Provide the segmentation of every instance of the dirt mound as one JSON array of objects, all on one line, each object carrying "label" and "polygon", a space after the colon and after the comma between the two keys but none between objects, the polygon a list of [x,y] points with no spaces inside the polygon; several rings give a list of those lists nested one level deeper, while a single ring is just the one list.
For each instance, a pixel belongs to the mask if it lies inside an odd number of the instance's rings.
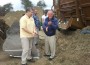
[{"label": "dirt mound", "polygon": [[14,12],[11,12],[7,13],[3,19],[6,21],[5,23],[10,26],[11,26],[13,22],[18,20],[19,22],[20,17],[26,12],[23,11],[18,11]]},{"label": "dirt mound", "polygon": [[38,61],[33,64],[30,65],[41,65],[39,64],[44,65],[90,65],[90,34],[83,34],[79,33],[82,31],[80,30],[78,30],[74,32],[69,32],[69,36],[68,34],[66,35],[60,32],[57,32],[57,37],[56,35],[57,39],[57,44],[56,53],[56,57],[51,61],[48,60],[48,58],[43,56],[44,54],[44,40],[42,40],[44,39],[40,40],[39,48],[41,51],[40,50],[41,57]]},{"label": "dirt mound", "polygon": [[[16,12],[11,12],[7,13],[3,19],[6,21],[5,23],[10,26],[11,26],[13,22],[17,20],[18,21],[19,21],[22,15],[25,14],[25,11],[14,11]],[[37,11],[38,9],[38,14],[40,21],[41,19],[41,17],[43,13],[43,10],[39,7],[34,7]]]},{"label": "dirt mound", "polygon": [[0,50],[2,50],[2,46],[4,42],[4,41],[0,36]]},{"label": "dirt mound", "polygon": [[89,61],[90,63],[90,34],[80,34],[80,30],[75,31],[77,32],[72,32],[71,35],[63,35],[63,34],[58,32],[57,41],[57,53],[56,54],[57,56],[54,61],[56,65],[58,64],[56,63],[60,63],[62,65],[90,65]]},{"label": "dirt mound", "polygon": [[9,27],[2,18],[1,20],[0,18],[0,36],[2,39],[6,39],[6,32]]},{"label": "dirt mound", "polygon": [[[82,31],[80,30],[78,30],[74,32],[70,32],[69,35],[66,35],[60,32],[57,32],[57,37],[56,35],[57,39],[57,43],[56,52],[56,57],[51,61],[48,60],[48,58],[43,56],[44,54],[44,39],[40,39],[39,42],[40,42],[38,46],[38,47],[40,50],[40,59],[38,60],[34,63],[32,63],[28,62],[28,65],[90,65],[90,34],[83,34],[79,33]],[[16,65],[20,65],[20,63],[21,59],[12,58],[14,59],[4,63],[8,63],[9,63],[13,65],[18,64]],[[10,57],[9,59],[11,59]],[[5,64],[7,65],[9,64]]]}]

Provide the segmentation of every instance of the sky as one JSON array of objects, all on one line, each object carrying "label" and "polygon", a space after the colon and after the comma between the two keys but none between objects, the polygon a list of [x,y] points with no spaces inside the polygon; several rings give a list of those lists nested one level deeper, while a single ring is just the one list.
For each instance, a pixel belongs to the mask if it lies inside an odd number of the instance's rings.
[{"label": "sky", "polygon": [[[4,6],[3,5],[8,3],[12,3],[13,7],[15,11],[18,10],[23,10],[23,7],[21,3],[21,0],[0,0],[0,6]],[[53,4],[53,0],[44,0],[47,6],[46,9],[50,9]],[[41,1],[39,0],[29,0],[32,1],[33,4],[36,5],[38,1]]]}]

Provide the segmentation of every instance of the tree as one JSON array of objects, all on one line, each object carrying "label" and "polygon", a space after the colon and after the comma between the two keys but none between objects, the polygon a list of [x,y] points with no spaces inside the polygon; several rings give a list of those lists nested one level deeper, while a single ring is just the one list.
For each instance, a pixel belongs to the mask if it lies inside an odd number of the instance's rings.
[{"label": "tree", "polygon": [[3,7],[6,13],[11,11],[13,8],[11,3],[7,3],[9,4],[5,4]]},{"label": "tree", "polygon": [[0,8],[0,16],[4,16],[5,15],[5,11],[3,7],[1,5]]},{"label": "tree", "polygon": [[27,7],[32,7],[33,5],[31,1],[27,0],[21,0],[21,2],[24,7],[25,10]]},{"label": "tree", "polygon": [[46,5],[44,1],[42,0],[41,2],[41,0],[37,3],[37,7],[38,6],[42,8],[46,7]]},{"label": "tree", "polygon": [[3,16],[7,13],[11,11],[13,8],[11,3],[7,3],[9,4],[6,4],[2,6],[0,6],[0,15]]}]

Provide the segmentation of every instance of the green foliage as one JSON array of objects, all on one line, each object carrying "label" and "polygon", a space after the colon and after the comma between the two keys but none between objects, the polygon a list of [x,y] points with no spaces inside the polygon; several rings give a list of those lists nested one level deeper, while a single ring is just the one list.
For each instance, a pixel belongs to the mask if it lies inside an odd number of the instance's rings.
[{"label": "green foliage", "polygon": [[7,3],[9,4],[5,4],[3,7],[5,10],[5,12],[8,12],[12,10],[13,8],[11,3]]},{"label": "green foliage", "polygon": [[41,1],[40,0],[37,4],[37,6],[38,6],[42,8],[46,7],[46,6],[45,2]]},{"label": "green foliage", "polygon": [[27,7],[32,7],[33,5],[31,1],[27,0],[21,0],[21,2],[25,10]]},{"label": "green foliage", "polygon": [[11,11],[12,10],[13,10],[12,4],[11,3],[7,3],[9,4],[6,4],[2,6],[0,6],[0,15],[3,16],[7,13]]}]

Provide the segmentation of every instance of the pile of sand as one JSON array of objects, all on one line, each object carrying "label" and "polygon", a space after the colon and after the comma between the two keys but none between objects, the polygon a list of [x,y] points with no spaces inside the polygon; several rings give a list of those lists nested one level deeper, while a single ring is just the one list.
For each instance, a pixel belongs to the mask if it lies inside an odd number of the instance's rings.
[{"label": "pile of sand", "polygon": [[64,34],[60,32],[57,32],[57,46],[56,53],[56,57],[51,61],[48,60],[47,57],[42,56],[44,55],[44,40],[40,40],[40,43],[39,48],[41,49],[40,53],[41,51],[41,59],[40,59],[34,64],[30,64],[33,65],[37,64],[40,65],[38,64],[45,65],[90,65],[90,34],[83,34],[79,33],[82,31],[80,30],[78,30],[74,32],[69,32],[69,35],[67,32],[67,35]]},{"label": "pile of sand", "polygon": [[[14,12],[15,11],[7,13],[3,19],[5,20],[7,25],[11,26],[14,21],[19,21],[22,15],[25,14],[25,11],[16,11]],[[34,7],[38,12],[39,19],[41,20],[41,17],[43,13],[43,10],[39,7]]]},{"label": "pile of sand", "polygon": [[[81,34],[81,30],[79,30],[72,32],[68,31],[69,33],[69,35],[66,31],[67,34],[64,34],[60,32],[57,32],[57,37],[56,35],[57,39],[57,43],[56,46],[57,44],[56,51],[56,57],[51,61],[48,60],[48,57],[44,57],[43,54],[44,56],[44,46],[45,42],[44,44],[44,39],[41,38],[39,41],[39,43],[38,47],[40,50],[40,59],[38,60],[34,63],[32,63],[28,62],[28,65],[90,65],[90,34]],[[20,65],[20,63],[21,59],[17,59],[13,58],[13,61],[10,57],[11,60],[7,62],[4,63],[9,63],[5,65],[11,64],[13,65],[17,64],[15,65]]]},{"label": "pile of sand", "polygon": [[69,35],[63,35],[62,33],[58,33],[57,40],[57,53],[56,54],[57,56],[54,61],[56,62],[54,63],[60,63],[62,65],[90,65],[90,34],[80,34],[80,30],[76,30],[78,31],[73,32]]},{"label": "pile of sand", "polygon": [[7,13],[3,19],[6,21],[5,23],[10,26],[11,26],[14,21],[19,21],[19,20],[21,17],[25,12],[23,11],[18,11],[14,12],[11,12]]}]

